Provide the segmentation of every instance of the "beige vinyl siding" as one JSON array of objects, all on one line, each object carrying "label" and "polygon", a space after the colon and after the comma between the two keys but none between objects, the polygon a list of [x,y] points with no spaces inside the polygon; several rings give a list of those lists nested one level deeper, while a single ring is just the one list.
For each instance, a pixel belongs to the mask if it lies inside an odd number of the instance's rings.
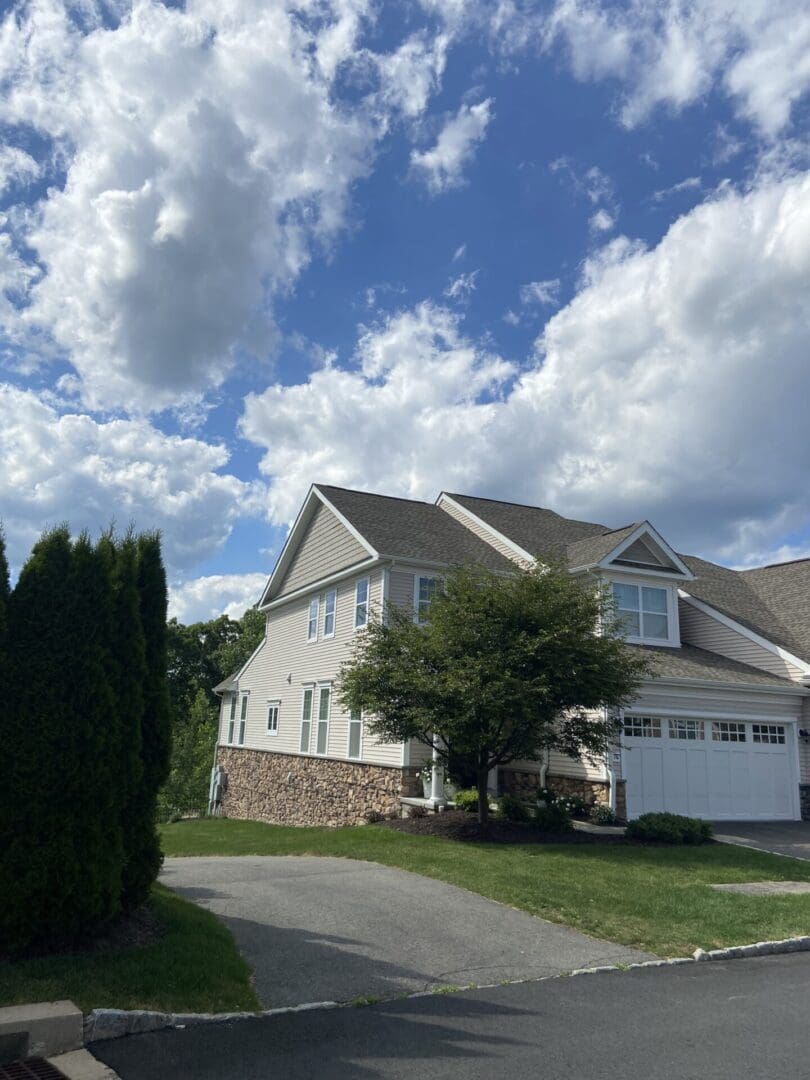
[{"label": "beige vinyl siding", "polygon": [[442,499],[438,504],[440,508],[466,527],[469,531],[488,544],[506,558],[525,566],[531,564],[527,561],[518,556],[510,546],[502,540],[493,535],[491,531],[472,519],[461,507],[446,500]]},{"label": "beige vinyl siding", "polygon": [[413,609],[414,597],[414,583],[415,575],[409,572],[397,571],[390,571],[389,598],[391,603],[400,607]]},{"label": "beige vinyl siding", "polygon": [[669,563],[664,563],[662,559],[646,544],[642,538],[638,538],[634,543],[624,550],[618,558],[625,561],[638,562],[661,566],[670,565]]},{"label": "beige vinyl siding", "polygon": [[[798,741],[799,751],[800,782],[805,784],[810,783],[810,739],[799,737]],[[802,714],[800,726],[803,730],[810,730],[810,698],[805,698],[802,703]]]},{"label": "beige vinyl siding", "polygon": [[408,746],[408,761],[410,766],[418,767],[432,760],[432,749],[425,744],[418,740],[411,740]]},{"label": "beige vinyl siding", "polygon": [[684,642],[719,654],[793,681],[801,681],[803,674],[801,669],[728,627],[681,598],[679,603],[681,638]]},{"label": "beige vinyl siding", "polygon": [[[314,686],[310,752],[314,755],[317,733],[318,703],[318,684],[333,682],[326,757],[346,760],[348,755],[348,717],[337,700],[337,678],[341,664],[349,658],[354,635],[355,577],[336,583],[335,636],[323,641],[323,592],[320,597],[319,636],[317,642],[307,643],[307,623],[310,594],[295,599],[268,612],[267,637],[264,646],[240,676],[239,691],[250,690],[245,747],[299,755],[303,696],[306,685]],[[403,744],[381,745],[363,730],[361,761],[384,765],[401,766]],[[381,603],[382,571],[377,569],[366,575],[370,580],[370,600],[373,608]],[[268,701],[280,701],[278,733],[271,736],[266,729]],[[227,713],[224,709],[219,742],[224,742],[227,732]]]},{"label": "beige vinyl siding", "polygon": [[369,553],[326,506],[319,503],[302,538],[285,576],[275,592],[277,597],[293,592],[301,587],[352,566],[369,558]]}]

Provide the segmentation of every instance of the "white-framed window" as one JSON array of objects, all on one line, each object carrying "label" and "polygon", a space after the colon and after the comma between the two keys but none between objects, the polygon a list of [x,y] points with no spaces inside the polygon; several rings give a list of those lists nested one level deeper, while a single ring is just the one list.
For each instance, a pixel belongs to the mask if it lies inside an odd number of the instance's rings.
[{"label": "white-framed window", "polygon": [[230,695],[230,706],[227,741],[230,745],[234,743],[235,727],[237,700],[237,695],[235,692]]},{"label": "white-framed window", "polygon": [[414,601],[414,617],[416,622],[422,624],[427,620],[429,607],[434,597],[441,587],[442,578],[418,575],[415,578]]},{"label": "white-framed window", "polygon": [[660,718],[653,717],[631,716],[626,716],[624,720],[623,730],[625,735],[629,737],[654,738],[661,738],[661,722]]},{"label": "white-framed window", "polygon": [[317,641],[318,631],[319,607],[319,598],[315,597],[310,600],[308,609],[307,642],[313,642]]},{"label": "white-framed window", "polygon": [[368,622],[369,594],[370,582],[369,578],[363,578],[356,581],[355,592],[355,606],[354,625],[355,629],[364,628]]},{"label": "white-framed window", "polygon": [[280,702],[276,700],[268,702],[267,713],[267,733],[271,735],[277,735],[279,726]]},{"label": "white-framed window", "polygon": [[333,589],[326,592],[324,606],[323,637],[328,638],[334,637],[335,631],[336,606],[337,591]]},{"label": "white-framed window", "polygon": [[700,720],[684,719],[671,719],[668,721],[669,739],[692,741],[700,741],[705,739],[705,727],[704,722]]},{"label": "white-framed window", "polygon": [[612,589],[619,619],[627,636],[644,640],[657,641],[668,641],[670,636],[669,599],[669,589],[623,582],[613,582]]},{"label": "white-framed window", "polygon": [[746,725],[743,723],[731,722],[712,722],[712,737],[713,741],[742,743],[746,741]]},{"label": "white-framed window", "polygon": [[310,753],[312,714],[314,691],[314,687],[304,687],[302,706],[302,715],[299,748],[302,753]]},{"label": "white-framed window", "polygon": [[360,759],[362,752],[362,714],[360,710],[351,710],[348,727],[348,746],[347,755],[349,759]]},{"label": "white-framed window", "polygon": [[760,724],[752,724],[752,742],[759,744],[785,744],[786,740],[786,729],[784,725],[772,724]]},{"label": "white-framed window", "polygon": [[238,741],[238,745],[244,745],[245,741],[246,723],[249,698],[247,694],[243,694],[241,700],[240,718],[239,722]]},{"label": "white-framed window", "polygon": [[316,755],[326,755],[328,747],[328,733],[331,699],[331,685],[318,686],[318,711],[316,737]]}]

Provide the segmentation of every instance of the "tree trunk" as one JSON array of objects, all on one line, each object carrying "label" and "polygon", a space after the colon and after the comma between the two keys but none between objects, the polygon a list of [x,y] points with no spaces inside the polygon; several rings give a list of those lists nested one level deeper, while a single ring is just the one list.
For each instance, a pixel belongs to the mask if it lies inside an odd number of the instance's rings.
[{"label": "tree trunk", "polygon": [[478,806],[478,818],[480,825],[486,827],[489,817],[488,788],[489,771],[485,768],[479,768],[477,774]]}]

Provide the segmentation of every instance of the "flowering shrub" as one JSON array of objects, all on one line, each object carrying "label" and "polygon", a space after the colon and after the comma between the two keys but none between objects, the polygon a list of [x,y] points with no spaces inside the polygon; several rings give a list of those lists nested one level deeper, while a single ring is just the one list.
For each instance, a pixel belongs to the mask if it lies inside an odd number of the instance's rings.
[{"label": "flowering shrub", "polygon": [[589,817],[591,822],[598,825],[612,825],[616,823],[617,819],[613,810],[607,805],[603,803],[595,803],[590,810]]}]

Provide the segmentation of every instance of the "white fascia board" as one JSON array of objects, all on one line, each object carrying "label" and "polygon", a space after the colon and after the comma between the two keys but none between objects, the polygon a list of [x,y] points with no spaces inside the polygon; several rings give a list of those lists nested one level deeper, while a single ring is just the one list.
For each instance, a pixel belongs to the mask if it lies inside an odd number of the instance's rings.
[{"label": "white fascia board", "polygon": [[375,556],[325,577],[309,583],[289,593],[283,595],[261,606],[258,610],[265,611],[272,610],[289,602],[313,592],[318,592],[327,586],[349,577],[372,569],[381,564],[381,560]]},{"label": "white fascia board", "polygon": [[466,507],[458,503],[443,491],[436,500],[436,505],[441,508],[443,502],[447,502],[458,510],[465,516],[511,550],[517,557],[532,563],[536,561],[535,557],[475,514]]},{"label": "white fascia board", "polygon": [[784,687],[767,684],[727,682],[671,676],[661,676],[655,678],[654,682],[646,682],[641,685],[648,691],[653,692],[655,687],[662,684],[669,685],[692,686],[700,688],[714,688],[724,690],[733,690],[746,693],[754,692],[772,694],[784,694],[805,697],[810,695],[810,690],[786,679]]},{"label": "white fascia board", "polygon": [[380,555],[342,513],[337,510],[334,506],[318,487],[314,484],[312,490],[320,500],[336,517],[357,541],[364,547],[371,557],[379,559]]},{"label": "white fascia board", "polygon": [[[612,561],[617,558],[629,547],[643,536],[649,535],[654,541],[668,556],[681,572],[677,577],[681,580],[694,580],[695,576],[677,554],[651,524],[646,520],[639,524],[633,532],[622,541],[597,564],[601,569],[607,569]],[[672,571],[663,568],[656,573],[667,573],[672,575]],[[631,572],[633,568],[629,568]]]},{"label": "white fascia board", "polygon": [[810,679],[810,665],[807,661],[796,656],[782,647],[777,645],[701,600],[694,597],[684,590],[678,589],[678,596],[692,606],[713,618],[725,626],[787,662],[801,669],[804,677]]}]

